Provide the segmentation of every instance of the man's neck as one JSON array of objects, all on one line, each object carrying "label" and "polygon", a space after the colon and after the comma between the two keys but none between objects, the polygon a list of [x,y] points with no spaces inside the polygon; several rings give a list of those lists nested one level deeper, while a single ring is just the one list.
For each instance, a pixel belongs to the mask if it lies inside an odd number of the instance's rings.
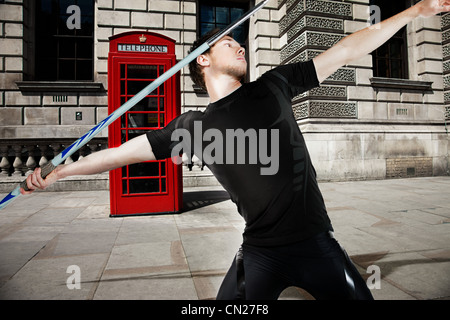
[{"label": "man's neck", "polygon": [[227,96],[242,86],[241,82],[238,80],[224,75],[224,76],[216,78],[210,81],[207,81],[206,85],[208,90],[207,90],[210,98],[210,102],[213,103]]}]

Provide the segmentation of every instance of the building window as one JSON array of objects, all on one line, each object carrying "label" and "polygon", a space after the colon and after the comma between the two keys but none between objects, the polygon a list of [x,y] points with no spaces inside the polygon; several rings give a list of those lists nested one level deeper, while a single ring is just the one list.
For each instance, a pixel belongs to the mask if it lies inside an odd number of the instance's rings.
[{"label": "building window", "polygon": [[[200,36],[216,28],[222,29],[229,25],[229,24],[243,15],[248,9],[248,1],[218,1],[204,0],[199,2],[199,36]],[[244,23],[233,31],[233,38],[242,45],[245,45],[248,33],[248,23]]]},{"label": "building window", "polygon": [[[409,78],[408,70],[407,30],[405,26],[389,40],[385,44],[381,46],[372,53],[373,61],[374,77],[395,78],[405,79]],[[380,8],[381,20],[385,20],[406,9],[407,5],[410,1],[374,0],[370,0],[370,5],[376,5]]]},{"label": "building window", "polygon": [[[93,55],[94,33],[94,1],[90,0],[37,0],[35,13],[36,29],[35,41],[36,45],[35,58],[35,80],[48,81],[68,81],[93,80]],[[71,6],[77,6],[74,11],[67,9]]]}]

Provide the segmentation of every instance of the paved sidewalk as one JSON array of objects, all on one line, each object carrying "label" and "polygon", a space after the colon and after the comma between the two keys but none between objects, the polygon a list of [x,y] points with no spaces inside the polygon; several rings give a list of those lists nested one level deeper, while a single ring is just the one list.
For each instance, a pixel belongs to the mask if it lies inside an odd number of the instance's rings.
[{"label": "paved sidewalk", "polygon": [[[109,218],[109,195],[108,191],[88,192],[38,192],[30,196],[22,196],[0,212],[0,299],[213,299],[242,239],[243,221],[224,191],[219,188],[197,189],[188,188],[184,192],[185,212],[178,215],[168,215],[116,218]],[[376,266],[381,274],[380,288],[371,290],[376,299],[450,299],[450,176],[399,180],[320,183],[338,241],[344,246],[364,277],[372,283],[377,270],[367,273],[368,266]],[[296,288],[287,288],[280,299],[310,299],[308,294]],[[79,276],[79,289],[70,290],[67,285]]]}]

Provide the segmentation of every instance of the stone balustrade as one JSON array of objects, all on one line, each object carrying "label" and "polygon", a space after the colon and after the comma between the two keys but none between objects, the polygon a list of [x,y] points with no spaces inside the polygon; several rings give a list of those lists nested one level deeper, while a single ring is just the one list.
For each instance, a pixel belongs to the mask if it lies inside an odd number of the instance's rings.
[{"label": "stone balustrade", "polygon": [[[73,143],[75,139],[4,139],[0,140],[0,193],[5,193],[9,192],[21,182],[37,167],[45,164]],[[78,176],[68,177],[49,187],[48,191],[84,191],[109,190],[109,176],[107,172],[91,176]],[[191,164],[183,163],[183,184],[187,187],[196,187],[203,186],[218,185],[217,181],[212,174],[199,159],[194,157]],[[65,161],[66,164],[75,161],[94,152],[108,148],[107,138],[93,138],[90,142],[81,148]],[[183,161],[188,160],[185,154]]]},{"label": "stone balustrade", "polygon": [[[33,171],[37,166],[42,166],[73,143],[74,139],[37,139],[33,140],[29,139],[19,140],[0,140],[0,182],[7,177],[19,177],[27,175]],[[87,144],[74,153],[72,156],[66,159],[65,163],[76,161],[80,158],[97,151],[108,148],[107,138],[94,138]]]}]

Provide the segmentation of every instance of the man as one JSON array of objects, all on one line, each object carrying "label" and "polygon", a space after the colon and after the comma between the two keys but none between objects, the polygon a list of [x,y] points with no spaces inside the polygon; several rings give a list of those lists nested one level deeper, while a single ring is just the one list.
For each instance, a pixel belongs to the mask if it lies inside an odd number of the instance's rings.
[{"label": "man", "polygon": [[[428,17],[450,10],[450,1],[425,0],[372,28],[366,28],[347,37],[334,46],[311,61],[278,67],[268,72],[255,82],[242,84],[247,67],[244,50],[233,38],[226,36],[205,53],[199,56],[189,67],[193,81],[207,89],[211,101],[205,112],[187,112],[173,120],[163,129],[150,132],[127,142],[118,148],[100,151],[72,164],[58,166],[44,181],[40,176],[40,168],[27,178],[29,190],[44,189],[57,180],[72,175],[93,174],[144,161],[169,158],[174,155],[178,140],[173,141],[174,134],[181,131],[194,136],[200,124],[202,134],[213,129],[225,136],[228,130],[255,130],[260,138],[270,136],[276,144],[269,146],[259,143],[259,148],[270,148],[270,152],[277,153],[279,164],[274,171],[264,175],[262,171],[268,164],[260,159],[255,163],[249,163],[248,154],[243,157],[247,162],[234,161],[241,155],[226,156],[227,161],[210,161],[206,163],[229,194],[247,223],[243,236],[244,241],[223,282],[218,294],[217,299],[276,299],[287,286],[300,286],[318,299],[373,299],[371,294],[360,275],[332,235],[332,228],[303,137],[292,114],[291,99],[298,94],[316,87],[339,68],[370,53],[381,45],[415,17]],[[208,145],[205,141],[199,141],[194,137],[190,142],[183,140],[183,147],[202,153]]]}]

